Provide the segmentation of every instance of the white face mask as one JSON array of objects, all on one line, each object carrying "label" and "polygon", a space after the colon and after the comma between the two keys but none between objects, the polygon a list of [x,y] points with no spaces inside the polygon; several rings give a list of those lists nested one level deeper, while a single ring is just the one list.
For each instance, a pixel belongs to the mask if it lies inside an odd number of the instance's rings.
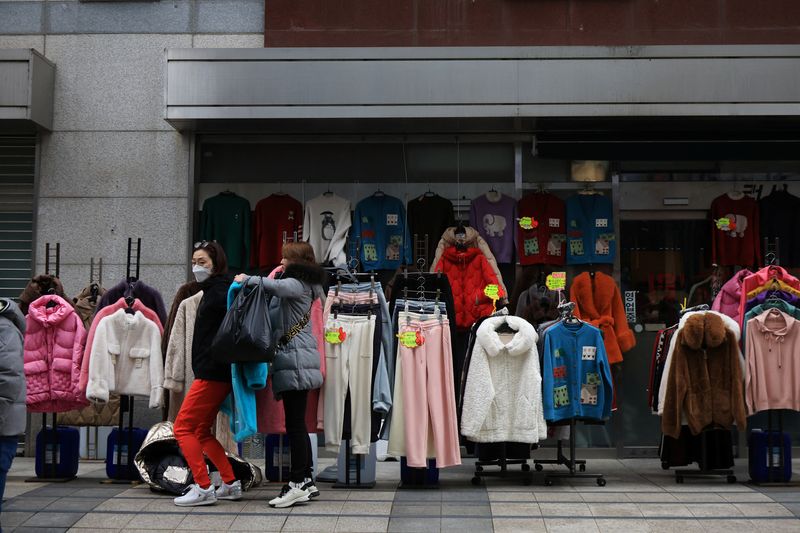
[{"label": "white face mask", "polygon": [[211,274],[211,270],[205,267],[199,265],[195,265],[191,268],[197,282],[202,282],[209,278]]}]

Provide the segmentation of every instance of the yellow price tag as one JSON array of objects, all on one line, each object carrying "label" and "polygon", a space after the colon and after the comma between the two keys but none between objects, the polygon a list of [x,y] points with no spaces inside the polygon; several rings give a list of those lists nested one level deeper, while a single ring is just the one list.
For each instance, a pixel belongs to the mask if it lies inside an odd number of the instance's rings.
[{"label": "yellow price tag", "polygon": [[728,229],[730,226],[730,219],[725,217],[721,218],[716,221],[716,227],[719,229]]},{"label": "yellow price tag", "polygon": [[492,300],[498,300],[500,297],[499,293],[500,291],[498,284],[490,284],[485,287],[484,292],[485,295]]},{"label": "yellow price tag", "polygon": [[408,348],[416,348],[424,343],[424,339],[420,333],[415,331],[406,331],[397,335],[402,345]]},{"label": "yellow price tag", "polygon": [[546,277],[546,286],[549,290],[556,291],[564,290],[566,287],[566,272],[553,272]]},{"label": "yellow price tag", "polygon": [[522,229],[529,230],[536,228],[538,226],[538,222],[532,217],[526,217],[528,216],[519,218],[519,224]]},{"label": "yellow price tag", "polygon": [[339,344],[343,342],[346,337],[346,335],[342,328],[337,329],[339,330],[325,330],[325,341],[331,344]]}]

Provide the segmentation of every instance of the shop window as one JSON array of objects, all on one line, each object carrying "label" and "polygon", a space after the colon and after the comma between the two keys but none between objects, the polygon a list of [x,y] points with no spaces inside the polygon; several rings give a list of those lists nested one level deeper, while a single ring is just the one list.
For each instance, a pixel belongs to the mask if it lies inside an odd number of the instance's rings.
[{"label": "shop window", "polygon": [[31,275],[32,257],[34,184],[36,141],[34,137],[22,136],[0,136],[0,297],[17,298],[24,288]]}]

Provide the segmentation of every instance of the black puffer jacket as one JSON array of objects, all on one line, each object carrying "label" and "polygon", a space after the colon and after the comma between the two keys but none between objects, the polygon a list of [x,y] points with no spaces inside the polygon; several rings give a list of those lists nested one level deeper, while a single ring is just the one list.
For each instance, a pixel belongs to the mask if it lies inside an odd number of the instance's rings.
[{"label": "black puffer jacket", "polygon": [[231,382],[231,364],[218,362],[214,358],[210,350],[213,339],[228,310],[227,301],[227,294],[232,280],[227,276],[213,276],[199,284],[203,293],[199,306],[194,327],[194,334],[192,346],[192,369],[196,379],[201,379],[213,381]]}]

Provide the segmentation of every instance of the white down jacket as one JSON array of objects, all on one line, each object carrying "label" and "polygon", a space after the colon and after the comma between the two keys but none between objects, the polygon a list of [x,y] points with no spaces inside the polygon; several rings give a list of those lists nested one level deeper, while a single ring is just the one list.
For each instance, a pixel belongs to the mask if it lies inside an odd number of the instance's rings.
[{"label": "white down jacket", "polygon": [[[465,388],[461,426],[461,434],[475,442],[514,442],[535,443],[547,437],[547,427],[543,416],[542,395],[542,380],[536,343],[538,339],[535,329],[524,319],[513,316],[490,317],[482,323],[477,332]],[[505,322],[516,332],[510,340],[495,330]]]}]

